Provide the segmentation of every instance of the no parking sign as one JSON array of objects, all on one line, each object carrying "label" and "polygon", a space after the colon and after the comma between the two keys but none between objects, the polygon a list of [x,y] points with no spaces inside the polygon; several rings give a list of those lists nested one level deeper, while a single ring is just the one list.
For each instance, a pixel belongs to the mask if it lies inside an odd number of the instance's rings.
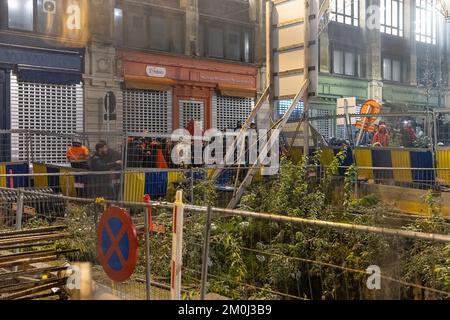
[{"label": "no parking sign", "polygon": [[136,229],[129,214],[124,209],[114,206],[107,209],[102,216],[97,231],[97,252],[99,261],[107,275],[113,280],[117,282],[123,282],[129,279],[135,270],[138,254],[138,246]]}]

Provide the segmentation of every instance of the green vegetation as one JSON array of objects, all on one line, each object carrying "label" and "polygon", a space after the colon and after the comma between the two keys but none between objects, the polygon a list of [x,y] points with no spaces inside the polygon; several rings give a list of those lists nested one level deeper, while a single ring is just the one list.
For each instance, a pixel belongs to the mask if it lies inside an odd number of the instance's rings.
[{"label": "green vegetation", "polygon": [[[447,298],[450,291],[450,247],[441,243],[408,239],[377,234],[277,222],[253,218],[214,216],[211,232],[208,290],[223,296],[236,299],[365,299],[375,298],[396,299],[426,299]],[[440,204],[436,195],[430,190],[424,200],[430,208],[430,219],[412,219],[396,215],[394,209],[382,203],[375,196],[369,195],[354,199],[354,189],[357,175],[354,167],[350,166],[343,176],[338,176],[340,164],[346,156],[344,149],[334,159],[329,167],[320,169],[309,164],[318,164],[321,154],[317,152],[311,159],[303,158],[298,164],[282,158],[279,175],[252,184],[241,200],[240,209],[296,217],[374,226],[384,226],[431,233],[450,234],[450,228],[440,214]],[[188,211],[185,215],[183,255],[183,285],[186,290],[183,299],[195,299],[199,293],[199,288],[206,216],[202,213]],[[68,205],[66,221],[75,237],[58,242],[64,248],[79,248],[79,252],[69,257],[73,260],[95,261],[95,206]],[[152,280],[163,283],[170,283],[171,239],[172,212],[168,210],[154,211],[154,223],[166,226],[166,234],[152,233],[150,246]],[[214,205],[219,198],[213,183],[205,179],[194,183],[194,205]],[[382,271],[381,290],[371,291],[366,288],[366,269],[372,265],[378,265]],[[145,278],[144,240],[140,234],[139,261],[134,277]],[[186,201],[190,199],[190,182],[187,178],[179,187],[184,188]],[[135,218],[142,222],[142,210],[137,210]]]}]

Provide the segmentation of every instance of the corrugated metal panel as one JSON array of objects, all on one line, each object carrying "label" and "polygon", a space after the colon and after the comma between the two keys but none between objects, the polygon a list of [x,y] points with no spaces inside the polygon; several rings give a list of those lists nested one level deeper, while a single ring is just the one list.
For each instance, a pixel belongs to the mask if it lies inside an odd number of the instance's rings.
[{"label": "corrugated metal panel", "polygon": [[251,111],[254,107],[255,102],[253,98],[235,97],[225,96],[215,93],[212,100],[212,127],[217,129],[221,131],[228,129],[234,129],[236,126],[238,121],[244,122],[248,117]]},{"label": "corrugated metal panel", "polygon": [[124,200],[132,202],[141,202],[144,196],[145,180],[145,173],[125,173],[124,196]]},{"label": "corrugated metal panel", "polygon": [[[24,129],[35,130],[67,134],[71,134],[83,131],[83,89],[81,84],[73,85],[61,85],[18,81],[16,75],[11,72],[11,129]],[[67,164],[66,151],[71,142],[69,138],[59,138],[48,135],[32,135],[31,143],[27,143],[25,134],[12,134],[12,161],[23,161],[27,160],[27,149],[31,147],[33,155],[32,160],[39,162],[55,164]]]},{"label": "corrugated metal panel", "polygon": [[[409,151],[397,150],[392,150],[391,152],[392,164],[393,168],[410,168],[411,166],[410,152]],[[395,182],[412,182],[412,174],[411,170],[393,170],[393,174]]]},{"label": "corrugated metal panel", "polygon": [[[437,150],[436,155],[436,167],[439,169],[449,169],[450,167],[450,150]],[[441,183],[450,184],[450,170],[437,170],[437,176]]]},{"label": "corrugated metal panel", "polygon": [[[371,149],[360,148],[356,148],[358,149],[355,149],[355,155],[356,165],[359,167],[372,167],[372,154]],[[358,171],[358,175],[365,177],[368,179],[374,179],[374,175],[373,170],[369,169],[361,169],[359,170]]]},{"label": "corrugated metal panel", "polygon": [[[431,151],[411,151],[410,155],[411,159],[411,168],[433,168],[433,159]],[[430,182],[434,181],[434,174],[433,170],[413,170],[413,180],[416,182],[423,182],[425,181]]]},{"label": "corrugated metal panel", "polygon": [[142,133],[147,130],[149,133],[170,134],[172,131],[172,91],[134,90],[125,90],[123,93],[124,116],[123,127],[124,132],[135,133]]}]

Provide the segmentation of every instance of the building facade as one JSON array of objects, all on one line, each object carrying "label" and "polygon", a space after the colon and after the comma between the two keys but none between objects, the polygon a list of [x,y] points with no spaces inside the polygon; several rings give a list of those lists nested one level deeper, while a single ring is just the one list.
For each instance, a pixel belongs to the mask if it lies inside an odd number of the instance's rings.
[{"label": "building facade", "polygon": [[[336,113],[336,99],[344,97],[356,97],[358,106],[368,99],[375,99],[382,103],[384,112],[404,112],[448,107],[449,57],[449,32],[448,25],[439,11],[439,0],[330,0],[328,20],[319,38],[320,49],[319,56],[319,77],[318,96],[311,99],[311,116],[332,115]],[[334,121],[320,120],[314,123],[320,133],[326,137],[342,135]],[[277,113],[283,113],[290,101],[279,101]],[[302,108],[301,103],[293,116],[300,115]]]},{"label": "building facade", "polygon": [[[221,129],[234,128],[237,122],[245,120],[255,101],[259,68],[255,63],[259,53],[255,51],[257,23],[257,3],[238,0],[148,0],[138,1],[116,0],[0,0],[0,129],[26,129],[71,134],[77,132],[95,133],[108,131],[144,133],[169,133],[175,129],[184,127],[190,119],[200,121],[205,129],[216,127]],[[50,137],[37,135],[33,140],[35,160],[51,163],[64,163],[66,149],[71,139],[58,139],[58,146]],[[22,134],[1,135],[1,161],[25,161],[27,137]],[[114,94],[117,105],[111,117],[107,117],[104,102],[107,92]]]},{"label": "building facade", "polygon": [[[84,33],[83,28],[87,22],[86,17],[82,15],[86,5],[85,1],[70,0],[57,2],[41,0],[33,1],[10,0],[12,1],[0,1],[0,129],[13,129],[18,130],[27,129],[70,134],[83,130],[83,89],[82,76],[84,72]],[[56,140],[46,135],[34,135],[30,141],[25,134],[17,132],[13,134],[3,134],[1,140],[0,157],[1,161],[19,161],[26,160],[28,155],[27,150],[33,145],[35,158],[41,161],[58,163],[65,161],[65,152],[69,138]]]}]

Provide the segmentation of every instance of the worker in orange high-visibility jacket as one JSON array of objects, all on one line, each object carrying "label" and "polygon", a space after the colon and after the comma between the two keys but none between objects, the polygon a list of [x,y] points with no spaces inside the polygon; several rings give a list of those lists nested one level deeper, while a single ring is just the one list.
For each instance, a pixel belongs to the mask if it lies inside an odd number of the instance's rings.
[{"label": "worker in orange high-visibility jacket", "polygon": [[68,147],[67,156],[72,168],[85,169],[89,169],[88,160],[89,162],[89,149],[80,142],[81,141],[74,140],[69,148]]}]

